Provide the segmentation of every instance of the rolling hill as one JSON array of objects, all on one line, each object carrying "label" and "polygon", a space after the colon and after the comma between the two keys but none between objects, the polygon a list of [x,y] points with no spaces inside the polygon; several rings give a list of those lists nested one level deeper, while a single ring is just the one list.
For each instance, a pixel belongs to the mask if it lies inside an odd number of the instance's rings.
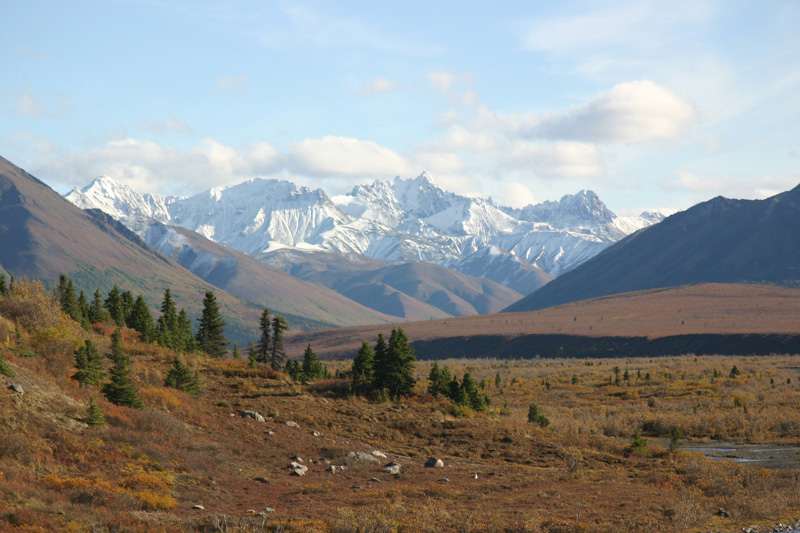
[{"label": "rolling hill", "polygon": [[[700,284],[627,293],[572,303],[536,311],[494,314],[412,322],[394,325],[403,328],[421,358],[430,359],[449,357],[522,357],[547,356],[553,348],[566,347],[561,356],[630,356],[630,351],[641,350],[657,355],[692,352],[717,353],[730,349],[734,353],[799,353],[800,346],[800,289],[738,284]],[[389,333],[392,326],[363,326],[301,333],[290,337],[287,350],[291,356],[299,356],[310,341],[317,353],[326,358],[352,358],[364,339],[373,342],[379,332]],[[658,341],[657,346],[649,345],[647,341]]]},{"label": "rolling hill", "polygon": [[523,311],[540,309],[565,303],[619,293],[688,284],[707,283],[765,283],[790,287],[800,285],[800,186],[764,200],[735,200],[718,197],[671,216],[660,223],[641,230],[618,242],[586,262],[509,307],[505,311]]}]

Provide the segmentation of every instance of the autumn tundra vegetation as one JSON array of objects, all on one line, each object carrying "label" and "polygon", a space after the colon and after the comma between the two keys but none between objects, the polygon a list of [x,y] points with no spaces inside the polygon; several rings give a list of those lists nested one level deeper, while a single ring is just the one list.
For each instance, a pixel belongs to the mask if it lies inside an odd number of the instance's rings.
[{"label": "autumn tundra vegetation", "polygon": [[[795,496],[800,488],[796,446],[800,431],[800,366],[796,356],[694,356],[610,359],[449,359],[419,362],[403,327],[364,340],[348,361],[320,361],[309,343],[301,359],[288,359],[282,344],[290,324],[264,310],[259,325],[261,336],[240,352],[225,341],[225,322],[210,291],[194,328],[177,296],[166,290],[156,320],[144,300],[116,287],[106,297],[77,295],[66,277],[49,290],[36,280],[0,278],[0,484],[0,530],[23,531],[322,531],[341,532],[418,531],[739,531],[744,527],[794,523],[800,516]],[[723,446],[731,442],[758,443],[784,451],[784,461],[764,467],[730,460],[714,460],[689,449],[708,442]],[[425,467],[430,457],[441,459],[445,467]]]}]

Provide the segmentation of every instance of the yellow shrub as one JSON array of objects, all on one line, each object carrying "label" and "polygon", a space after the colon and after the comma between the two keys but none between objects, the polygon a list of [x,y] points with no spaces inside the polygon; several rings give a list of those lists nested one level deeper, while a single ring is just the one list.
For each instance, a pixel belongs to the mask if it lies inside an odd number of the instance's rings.
[{"label": "yellow shrub", "polygon": [[146,405],[169,410],[173,410],[184,405],[184,401],[180,393],[175,389],[163,387],[148,386],[141,389],[140,396]]},{"label": "yellow shrub", "polygon": [[155,492],[164,493],[168,492],[167,483],[162,479],[148,473],[141,472],[132,475],[125,479],[122,484],[126,489],[135,490],[147,490]]},{"label": "yellow shrub", "polygon": [[177,501],[172,495],[159,493],[148,490],[141,490],[139,491],[129,492],[140,504],[143,510],[166,510],[174,508],[177,506]]}]

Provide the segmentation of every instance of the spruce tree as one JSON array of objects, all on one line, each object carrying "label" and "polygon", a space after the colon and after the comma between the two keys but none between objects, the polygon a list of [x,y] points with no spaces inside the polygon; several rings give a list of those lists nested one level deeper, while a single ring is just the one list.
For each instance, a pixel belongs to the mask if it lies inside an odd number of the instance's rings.
[{"label": "spruce tree", "polygon": [[177,351],[182,351],[188,353],[196,351],[197,347],[195,340],[195,336],[192,330],[192,325],[184,308],[182,308],[178,315],[177,324],[177,329],[175,335]]},{"label": "spruce tree", "polygon": [[485,409],[484,398],[479,392],[477,383],[471,376],[469,372],[464,374],[461,386],[464,392],[464,397],[467,405],[475,411],[482,411]]},{"label": "spruce tree", "polygon": [[103,386],[103,393],[110,402],[120,405],[142,409],[144,405],[140,398],[130,375],[130,362],[129,358],[122,348],[121,334],[118,328],[112,335],[111,342],[111,351],[107,356],[112,360],[113,364],[110,371],[110,381]]},{"label": "spruce tree", "polygon": [[81,310],[76,295],[73,281],[64,274],[60,274],[59,283],[56,289],[56,297],[59,302],[62,312],[77,322],[82,324]]},{"label": "spruce tree", "polygon": [[89,307],[88,317],[90,324],[101,323],[105,323],[110,321],[110,316],[104,306],[101,293],[99,289],[96,289],[94,293],[92,302]]},{"label": "spruce tree", "polygon": [[134,308],[135,300],[131,292],[127,290],[121,293],[121,298],[122,316],[125,325],[129,325],[130,319],[132,313]]},{"label": "spruce tree", "polygon": [[199,324],[196,336],[197,345],[200,350],[212,357],[219,358],[225,355],[227,343],[224,332],[225,322],[221,317],[218,305],[213,291],[206,291],[203,303],[203,310],[201,316],[198,320]]},{"label": "spruce tree", "polygon": [[304,353],[304,358],[302,366],[302,373],[305,379],[309,381],[312,381],[320,379],[324,376],[324,370],[322,365],[312,348],[309,342]]},{"label": "spruce tree", "polygon": [[258,358],[258,353],[255,344],[250,340],[248,351],[248,366],[251,368],[257,368]]},{"label": "spruce tree", "polygon": [[147,343],[151,342],[155,336],[155,325],[149,308],[142,295],[140,294],[135,301],[130,315],[128,317],[127,326],[139,332],[141,341]]},{"label": "spruce tree", "polygon": [[236,360],[242,360],[242,359],[239,348],[237,342],[234,342],[233,347],[233,359]]},{"label": "spruce tree", "polygon": [[87,415],[83,422],[91,426],[98,426],[105,425],[106,422],[103,414],[99,407],[96,403],[93,396],[90,399],[87,409]]},{"label": "spruce tree", "polygon": [[90,339],[87,339],[84,345],[75,351],[75,365],[77,372],[71,377],[82,385],[93,386],[100,386],[105,374],[103,367],[102,359],[99,352]]},{"label": "spruce tree", "polygon": [[359,393],[367,392],[371,388],[374,376],[374,354],[367,341],[364,340],[360,349],[353,362],[352,369],[352,378],[353,390]]},{"label": "spruce tree", "polygon": [[179,352],[181,343],[178,338],[178,316],[176,307],[171,295],[171,291],[168,287],[164,293],[164,295],[160,309],[161,314],[156,323],[156,339],[159,345],[173,350]]},{"label": "spruce tree", "polygon": [[387,347],[383,333],[379,333],[374,350],[373,381],[372,391],[383,392],[388,385],[389,379],[389,367],[387,357]]},{"label": "spruce tree", "polygon": [[257,345],[257,352],[256,359],[261,362],[268,363],[270,358],[271,344],[271,339],[270,330],[271,326],[270,313],[268,309],[264,309],[262,312],[259,323],[260,335]]},{"label": "spruce tree", "polygon": [[21,329],[19,318],[15,319],[15,347],[14,352],[17,356],[22,357],[34,357],[37,355],[31,349],[24,336]]},{"label": "spruce tree", "polygon": [[550,420],[542,413],[540,411],[538,407],[535,403],[530,403],[529,409],[527,417],[529,423],[534,423],[538,424],[542,428],[546,427],[550,424]]},{"label": "spruce tree", "polygon": [[7,283],[5,274],[0,274],[0,297],[7,295],[9,290]]},{"label": "spruce tree", "polygon": [[199,394],[200,386],[199,377],[197,373],[193,374],[189,368],[180,361],[179,357],[176,356],[172,367],[167,374],[164,385],[168,387],[174,388],[188,392],[194,395]]},{"label": "spruce tree", "polygon": [[461,385],[456,376],[454,374],[451,380],[448,385],[448,397],[452,400],[454,404],[459,405],[465,405],[467,400],[464,389]]},{"label": "spruce tree", "polygon": [[280,316],[275,316],[272,321],[272,343],[269,362],[273,370],[279,371],[286,356],[283,344],[285,334],[288,330],[288,325],[285,319]]},{"label": "spruce tree", "polygon": [[122,294],[116,284],[115,284],[109,292],[108,296],[104,302],[104,305],[109,314],[111,319],[117,326],[121,327],[126,325],[125,318],[125,313],[123,305]]},{"label": "spruce tree", "polygon": [[415,385],[414,370],[416,360],[413,349],[408,342],[408,339],[401,327],[393,330],[387,348],[387,363],[388,369],[387,376],[388,380],[385,385],[391,397],[395,399],[412,393]]},{"label": "spruce tree", "polygon": [[80,316],[80,320],[79,322],[83,328],[83,329],[88,330],[91,325],[89,318],[89,304],[84,292],[81,290],[77,303]]},{"label": "spruce tree", "polygon": [[440,395],[448,396],[449,392],[449,385],[451,378],[450,372],[446,365],[439,367],[438,363],[434,362],[428,377],[430,383],[428,387],[428,393],[432,395],[436,398]]},{"label": "spruce tree", "polygon": [[15,377],[15,374],[6,361],[2,350],[0,350],[0,374],[11,378]]}]

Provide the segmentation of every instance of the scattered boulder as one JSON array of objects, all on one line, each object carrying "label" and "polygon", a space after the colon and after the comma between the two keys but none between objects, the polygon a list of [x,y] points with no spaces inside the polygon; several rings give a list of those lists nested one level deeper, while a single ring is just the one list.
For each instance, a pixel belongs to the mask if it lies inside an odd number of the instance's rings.
[{"label": "scattered boulder", "polygon": [[346,455],[345,461],[348,466],[353,469],[364,469],[378,466],[380,463],[378,459],[370,454],[365,452],[351,452]]},{"label": "scattered boulder", "polygon": [[383,452],[376,450],[374,450],[371,452],[373,456],[381,458],[387,458],[387,456]]},{"label": "scattered boulder", "polygon": [[478,474],[476,473],[471,476],[473,480],[474,479],[478,479]]},{"label": "scattered boulder", "polygon": [[263,510],[264,513],[274,513],[275,511],[273,508],[269,507],[265,507]]},{"label": "scattered boulder", "polygon": [[267,420],[261,414],[256,411],[250,410],[242,410],[240,414],[242,418],[251,418],[259,422],[264,422]]},{"label": "scattered boulder", "polygon": [[266,478],[262,477],[257,477],[253,479],[261,483],[268,484],[269,482]]},{"label": "scattered boulder", "polygon": [[18,393],[24,395],[24,390],[22,386],[20,384],[16,383],[11,383],[8,388],[13,391]]},{"label": "scattered boulder", "polygon": [[193,509],[199,510],[203,510],[205,509],[203,505],[199,504],[195,504],[193,507]]},{"label": "scattered boulder", "polygon": [[292,469],[291,475],[304,476],[308,470],[308,466],[292,460],[288,468]]},{"label": "scattered boulder", "polygon": [[311,432],[312,436],[317,437],[319,437],[323,436],[323,433],[315,430]]},{"label": "scattered boulder", "polygon": [[730,516],[729,512],[722,508],[719,508],[716,514],[718,516],[725,518],[729,518]]},{"label": "scattered boulder", "polygon": [[379,479],[374,477],[369,480],[372,482],[379,483],[382,481]]},{"label": "scattered boulder", "polygon": [[439,479],[439,482],[448,483],[450,480],[446,477],[444,477]]},{"label": "scattered boulder", "polygon": [[299,426],[300,425],[293,421],[289,421],[285,422],[285,424],[286,426],[298,428]]},{"label": "scattered boulder", "polygon": [[424,466],[430,468],[440,468],[444,467],[444,463],[442,460],[435,457],[431,457],[425,462]]},{"label": "scattered boulder", "polygon": [[401,471],[402,467],[399,463],[393,461],[384,466],[384,471],[387,473],[393,475],[399,475]]}]

